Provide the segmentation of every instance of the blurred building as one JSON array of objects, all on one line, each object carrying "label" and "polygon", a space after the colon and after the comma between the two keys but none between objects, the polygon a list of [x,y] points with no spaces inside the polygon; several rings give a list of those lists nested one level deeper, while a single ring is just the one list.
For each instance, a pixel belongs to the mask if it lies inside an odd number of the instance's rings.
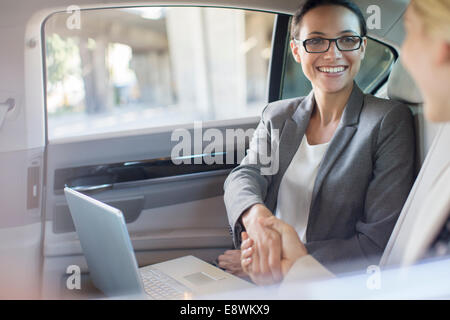
[{"label": "blurred building", "polygon": [[[271,52],[271,39],[274,21],[273,14],[241,10],[214,8],[141,8],[91,10],[81,11],[81,29],[67,28],[68,13],[53,14],[45,24],[47,50],[48,96],[49,121],[66,125],[72,115],[85,115],[114,114],[120,118],[120,113],[137,109],[158,109],[158,123],[146,122],[146,126],[187,122],[195,120],[215,120],[258,115],[265,104],[268,66]],[[116,131],[119,121],[113,121]],[[55,39],[61,39],[59,46]],[[164,115],[165,110],[172,110]]]}]

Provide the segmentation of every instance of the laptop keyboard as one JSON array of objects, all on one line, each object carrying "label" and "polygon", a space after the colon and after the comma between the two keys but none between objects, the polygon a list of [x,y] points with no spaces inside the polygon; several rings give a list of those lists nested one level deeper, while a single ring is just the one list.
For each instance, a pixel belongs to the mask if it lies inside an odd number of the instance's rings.
[{"label": "laptop keyboard", "polygon": [[182,284],[171,277],[156,269],[148,267],[140,271],[146,293],[154,299],[159,300],[164,300],[185,299],[190,297],[192,293],[190,289]]}]

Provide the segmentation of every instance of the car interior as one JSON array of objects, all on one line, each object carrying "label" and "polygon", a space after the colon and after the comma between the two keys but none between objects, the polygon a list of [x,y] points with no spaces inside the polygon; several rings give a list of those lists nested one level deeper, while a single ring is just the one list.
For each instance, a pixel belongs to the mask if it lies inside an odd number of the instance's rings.
[{"label": "car interior", "polygon": [[[234,247],[223,199],[223,184],[229,172],[241,162],[241,151],[248,147],[250,137],[220,141],[204,134],[208,131],[225,137],[227,130],[247,130],[256,128],[263,109],[268,102],[309,94],[311,86],[290,54],[289,41],[290,18],[300,4],[299,0],[271,1],[267,0],[161,1],[93,0],[61,1],[43,0],[33,1],[18,0],[0,3],[0,37],[4,45],[0,48],[0,64],[4,73],[0,80],[0,274],[0,298],[61,299],[86,299],[103,297],[89,279],[89,272],[63,190],[66,186],[122,210],[139,267],[189,255],[211,262],[226,250]],[[405,35],[402,18],[408,4],[407,0],[384,1],[379,7],[369,0],[355,0],[368,20],[368,42],[367,53],[356,81],[363,91],[382,98],[397,100],[409,105],[415,121],[418,174],[426,156],[432,153],[427,165],[431,166],[448,158],[449,128],[427,122],[423,116],[423,97],[402,65],[400,47]],[[189,152],[181,164],[173,164],[173,150],[180,144],[183,134],[199,137],[203,150],[187,145]],[[407,201],[406,207],[422,200],[438,172],[433,176],[418,175],[421,185],[412,189],[416,197]],[[68,267],[80,266],[81,290],[67,289]],[[395,229],[381,261],[384,265],[395,264],[398,254],[392,247],[396,237]],[[204,154],[213,155],[217,161],[212,165],[201,159]],[[406,216],[401,223],[410,224],[414,217]]]}]

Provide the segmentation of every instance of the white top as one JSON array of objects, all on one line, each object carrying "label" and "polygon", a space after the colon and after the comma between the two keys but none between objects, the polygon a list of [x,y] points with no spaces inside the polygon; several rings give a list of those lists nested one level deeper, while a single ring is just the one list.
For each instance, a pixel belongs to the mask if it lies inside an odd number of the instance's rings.
[{"label": "white top", "polygon": [[409,238],[404,250],[404,255],[402,261],[402,265],[407,266],[414,263],[423,257],[435,238],[439,233],[447,220],[450,210],[450,162],[438,177],[429,193],[428,197],[423,202],[412,228],[409,233]]},{"label": "white top", "polygon": [[285,222],[293,226],[299,235],[302,242],[306,243],[306,230],[314,185],[320,164],[329,144],[309,145],[305,134],[299,148],[294,156],[283,177],[279,189],[277,201],[276,216]]}]

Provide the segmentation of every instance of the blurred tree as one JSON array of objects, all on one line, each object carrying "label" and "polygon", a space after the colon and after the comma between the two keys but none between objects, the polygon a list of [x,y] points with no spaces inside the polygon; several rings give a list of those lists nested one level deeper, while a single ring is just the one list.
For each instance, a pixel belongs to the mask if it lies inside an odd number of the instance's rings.
[{"label": "blurred tree", "polygon": [[79,75],[80,69],[74,61],[79,61],[79,53],[78,46],[74,40],[75,39],[69,38],[64,39],[59,35],[55,33],[46,37],[46,53],[47,75],[47,82],[50,91],[54,90],[60,85],[63,89],[64,94],[63,107],[68,107],[69,104],[65,87],[65,82],[69,76]]}]

